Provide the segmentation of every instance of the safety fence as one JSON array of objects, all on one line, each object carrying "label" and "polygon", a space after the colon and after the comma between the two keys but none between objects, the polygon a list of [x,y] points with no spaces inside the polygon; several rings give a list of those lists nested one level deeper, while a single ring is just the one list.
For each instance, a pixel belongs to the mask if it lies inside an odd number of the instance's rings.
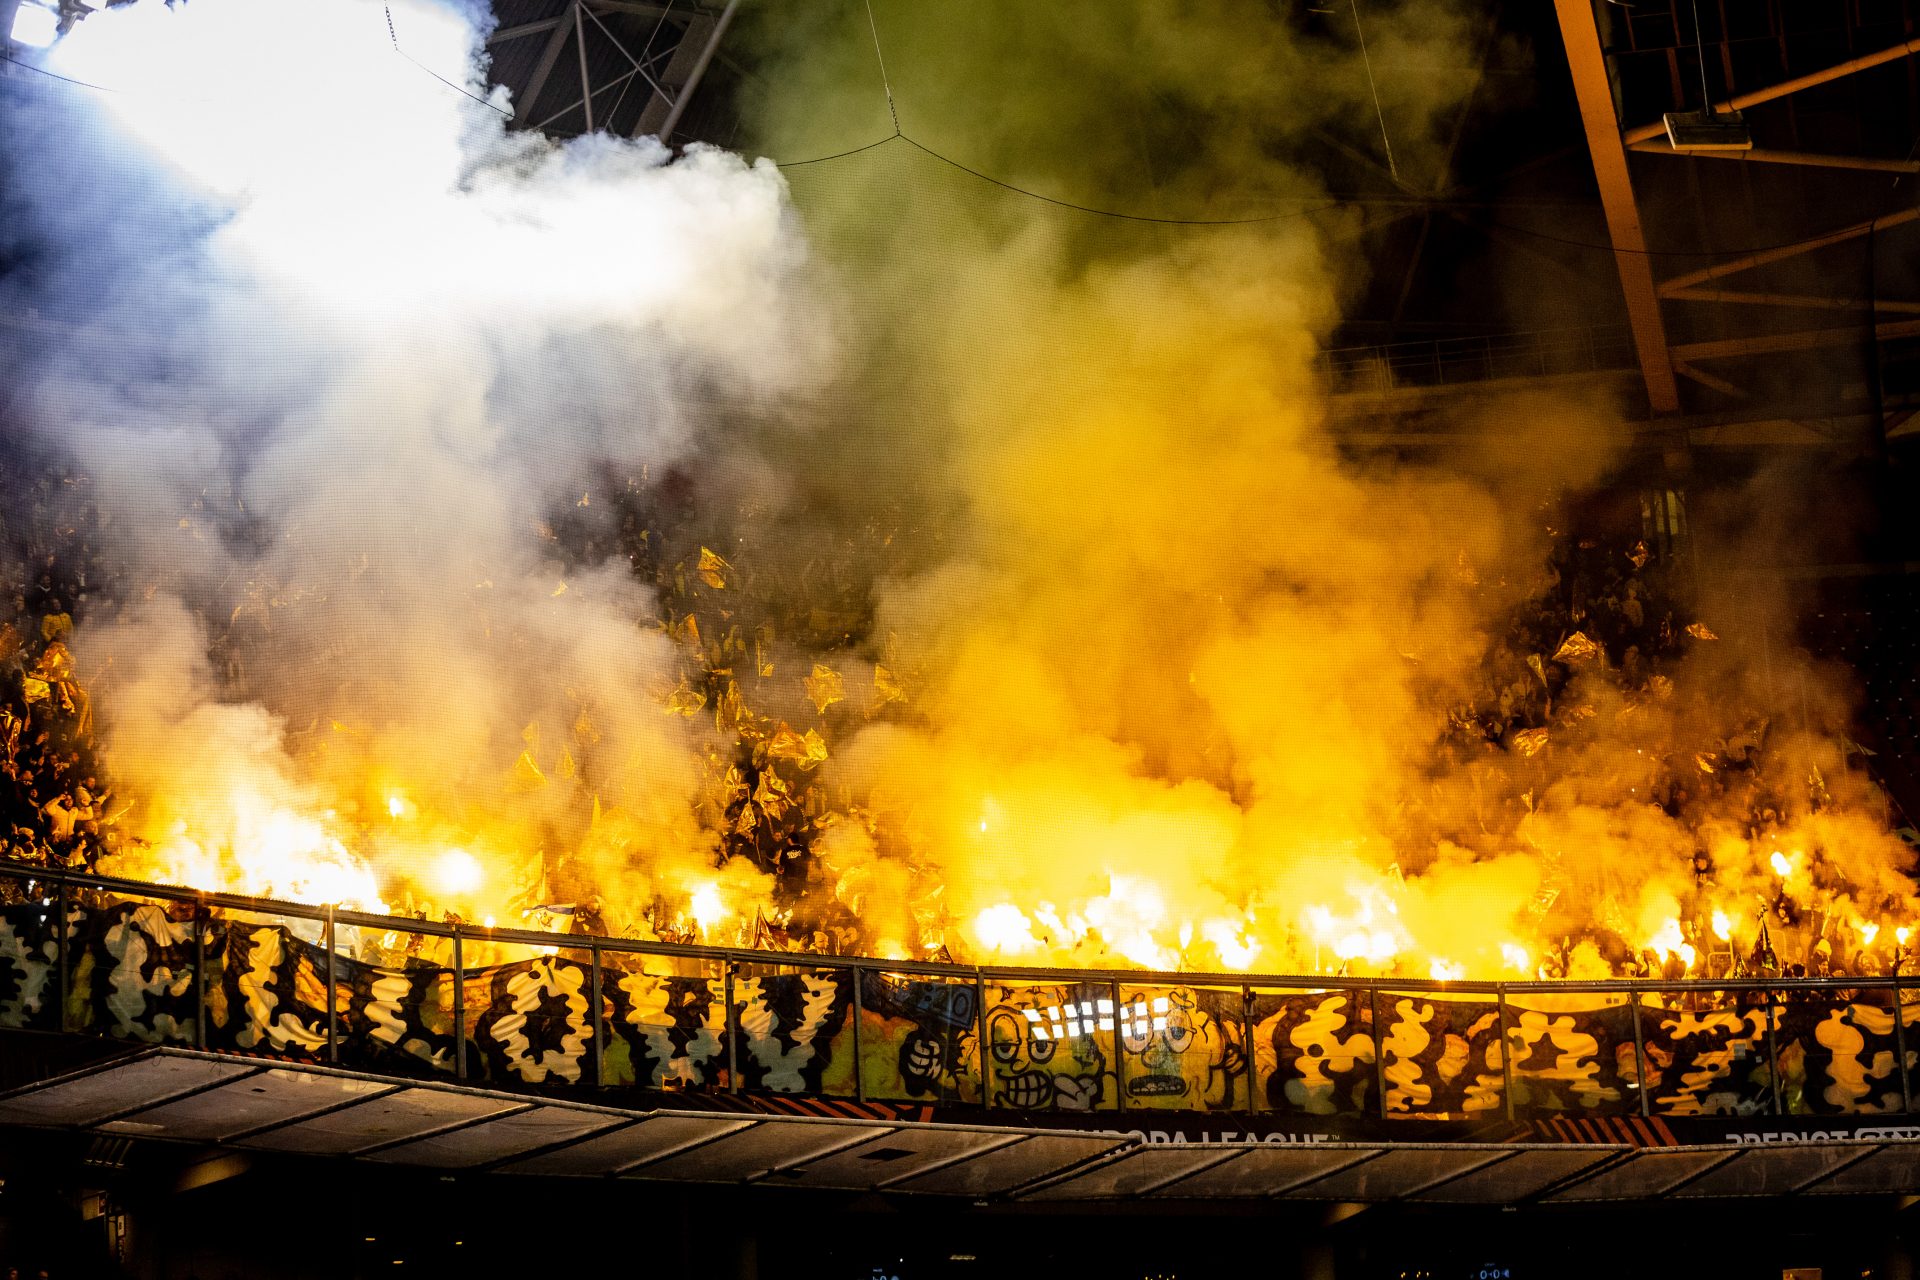
[{"label": "safety fence", "polygon": [[1583,326],[1512,333],[1439,338],[1384,345],[1328,349],[1320,356],[1320,369],[1333,392],[1345,394],[1377,394],[1503,379],[1569,376],[1635,368],[1635,357],[1630,331],[1624,326]]},{"label": "safety fence", "polygon": [[1906,1043],[1920,1000],[1903,977],[1586,983],[1436,983],[1417,980],[980,968],[768,952],[462,926],[0,865],[0,1027],[84,1034],[520,1089],[579,1091],[634,1089],[932,1103],[1028,1113],[1193,1111],[1429,1119],[1902,1113],[1911,1110],[1914,1058]]}]

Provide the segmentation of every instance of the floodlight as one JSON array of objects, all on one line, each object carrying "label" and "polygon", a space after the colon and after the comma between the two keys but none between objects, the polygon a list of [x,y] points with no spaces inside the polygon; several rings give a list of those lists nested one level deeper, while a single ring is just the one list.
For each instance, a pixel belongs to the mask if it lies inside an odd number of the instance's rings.
[{"label": "floodlight", "polygon": [[9,36],[13,43],[35,48],[45,48],[51,46],[59,36],[60,15],[55,7],[33,0],[21,0],[15,12]]},{"label": "floodlight", "polygon": [[[1029,1007],[1022,1010],[1032,1036],[1037,1040],[1055,1040],[1094,1034],[1095,1030],[1111,1032],[1114,1028],[1116,1008],[1111,1000],[1102,999],[1095,1001],[1068,1002],[1064,1007],[1052,1006],[1043,1010]],[[1121,1034],[1136,1038],[1166,1029],[1170,1003],[1166,997],[1156,997],[1152,1003],[1152,1015],[1145,1001],[1137,1002],[1130,1010],[1123,1002],[1118,1008]]]},{"label": "floodlight", "polygon": [[1745,125],[1743,114],[1733,111],[1715,112],[1710,109],[1702,112],[1675,112],[1665,114],[1663,118],[1670,145],[1675,152],[1732,151],[1747,151],[1753,148],[1752,137]]}]

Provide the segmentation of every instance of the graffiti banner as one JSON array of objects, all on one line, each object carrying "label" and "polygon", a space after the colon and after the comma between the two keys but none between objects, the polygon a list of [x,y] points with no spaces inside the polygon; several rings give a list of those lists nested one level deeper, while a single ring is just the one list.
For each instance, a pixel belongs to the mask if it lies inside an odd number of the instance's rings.
[{"label": "graffiti banner", "polygon": [[1771,1060],[1770,1009],[1766,1002],[1725,1000],[1698,1008],[1667,1007],[1659,995],[1642,995],[1642,1020],[1651,1113],[1658,1116],[1747,1115],[1773,1108],[1774,1071]]},{"label": "graffiti banner", "polygon": [[1896,1027],[1896,1013],[1890,999],[1878,1004],[1862,1000],[1844,1004],[1790,999],[1780,1009],[1775,1055],[1780,1070],[1783,1110],[1791,1114],[1895,1113],[1904,1110],[1897,1060],[1905,1026]]},{"label": "graffiti banner", "polygon": [[1246,1105],[1246,1056],[1243,1043],[1244,1004],[1241,992],[1190,988],[1121,984],[1119,1080],[1123,1104],[1126,1109],[1220,1111]]},{"label": "graffiti banner", "polygon": [[568,938],[537,949],[467,938],[457,981],[449,940],[344,930],[330,960],[319,924],[232,913],[197,917],[192,905],[80,898],[68,905],[64,932],[54,903],[0,903],[0,1028],[64,1030],[137,1043],[185,1045],[411,1077],[460,1078],[497,1088],[539,1090],[628,1089],[736,1105],[753,1096],[853,1101],[884,1109],[991,1108],[1037,1118],[1110,1114],[1114,1124],[1152,1133],[1237,1134],[1233,1140],[1300,1141],[1407,1121],[1480,1126],[1510,1118],[1554,1139],[1665,1135],[1667,1121],[1772,1117],[1756,1134],[1786,1133],[1781,1118],[1897,1115],[1912,1105],[1902,1069],[1920,1070],[1919,1005],[1894,1006],[1891,991],[1642,994],[1524,993],[1506,999],[1448,992],[1208,988],[1157,982],[1012,983],[804,963],[734,964],[703,957],[639,956]]},{"label": "graffiti banner", "polygon": [[1497,1004],[1480,997],[1454,999],[1429,993],[1407,994],[1380,993],[1385,1114],[1389,1116],[1464,1119],[1502,1109],[1505,1072]]},{"label": "graffiti banner", "polygon": [[56,971],[58,952],[56,908],[46,904],[26,902],[0,905],[0,1026],[46,1030],[55,1028],[57,996]]},{"label": "graffiti banner", "polygon": [[[979,990],[976,985],[868,972],[862,976],[858,1068],[867,1099],[978,1104],[981,1098],[979,1040]],[[845,1054],[839,1055],[844,1074],[834,1076],[842,1097],[856,1095],[850,1034]]]},{"label": "graffiti banner", "polygon": [[1119,1056],[1115,988],[1105,984],[998,986],[986,986],[986,1063],[991,1105],[1025,1111],[1090,1111],[1114,1107],[1116,1096],[1114,1064]]},{"label": "graffiti banner", "polygon": [[1593,995],[1510,997],[1507,1007],[1507,1041],[1512,1057],[1513,1108],[1531,1113],[1570,1112],[1585,1115],[1623,1115],[1638,1112],[1639,1075],[1631,1005],[1624,999]]},{"label": "graffiti banner", "polygon": [[1336,991],[1307,993],[1255,992],[1249,1014],[1254,1036],[1254,1078],[1262,1110],[1312,1115],[1365,1114],[1378,1112],[1372,1004],[1363,993]]}]

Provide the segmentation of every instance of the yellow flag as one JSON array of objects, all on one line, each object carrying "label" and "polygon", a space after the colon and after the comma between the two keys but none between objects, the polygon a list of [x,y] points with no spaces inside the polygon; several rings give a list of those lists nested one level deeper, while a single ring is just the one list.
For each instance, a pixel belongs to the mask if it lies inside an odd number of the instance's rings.
[{"label": "yellow flag", "polygon": [[827,707],[844,699],[844,682],[842,677],[826,664],[815,663],[811,674],[803,680],[808,699],[815,705],[817,713],[824,714]]},{"label": "yellow flag", "polygon": [[730,572],[732,567],[724,558],[702,545],[697,571],[698,575],[705,584],[714,589],[724,589],[727,584],[726,575]]}]

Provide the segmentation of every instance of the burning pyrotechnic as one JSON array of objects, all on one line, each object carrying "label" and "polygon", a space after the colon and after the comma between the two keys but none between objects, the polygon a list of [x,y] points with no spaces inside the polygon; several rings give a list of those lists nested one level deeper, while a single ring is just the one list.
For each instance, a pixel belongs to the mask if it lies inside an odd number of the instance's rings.
[{"label": "burning pyrotechnic", "polygon": [[[853,169],[873,199],[795,203],[771,164],[598,136],[553,145],[394,56],[379,5],[145,0],[92,15],[59,47],[60,67],[127,92],[19,122],[14,135],[43,161],[25,225],[56,247],[25,301],[73,320],[75,338],[18,369],[24,411],[86,478],[115,571],[82,610],[17,620],[7,696],[100,753],[103,773],[32,803],[55,855],[211,887],[551,927],[909,958],[1439,978],[1594,976],[1719,965],[1770,971],[1848,919],[1867,952],[1883,923],[1914,918],[1908,858],[1844,744],[1844,704],[1813,676],[1788,713],[1751,679],[1734,625],[1698,621],[1637,528],[1570,533],[1561,497],[1602,481],[1621,433],[1594,407],[1524,398],[1463,416],[1463,456],[1389,468],[1330,437],[1315,356],[1337,314],[1338,242],[1302,220],[1114,240],[993,204],[900,204],[910,171]],[[1244,117],[1302,129],[1347,101],[1346,52],[1199,25],[1193,41],[1293,71],[1208,91],[1243,96]],[[484,36],[454,10],[403,4],[393,14],[411,55],[480,95]],[[1187,91],[1204,62],[1129,41],[1121,19],[1056,32],[1075,56]],[[932,103],[971,94],[945,14],[909,22],[900,63]],[[1269,160],[1285,138],[1247,137],[1192,157],[1165,194],[1205,192],[1252,164],[1277,192],[1312,184]],[[884,256],[844,341],[885,333],[884,360],[834,345],[832,272],[849,244]],[[1425,84],[1388,103],[1410,149],[1458,104]],[[1002,121],[951,111],[987,155],[1024,144]],[[1396,40],[1457,39],[1447,14],[1414,4]],[[253,56],[291,41],[305,61]],[[868,365],[916,371],[875,386]]]}]

